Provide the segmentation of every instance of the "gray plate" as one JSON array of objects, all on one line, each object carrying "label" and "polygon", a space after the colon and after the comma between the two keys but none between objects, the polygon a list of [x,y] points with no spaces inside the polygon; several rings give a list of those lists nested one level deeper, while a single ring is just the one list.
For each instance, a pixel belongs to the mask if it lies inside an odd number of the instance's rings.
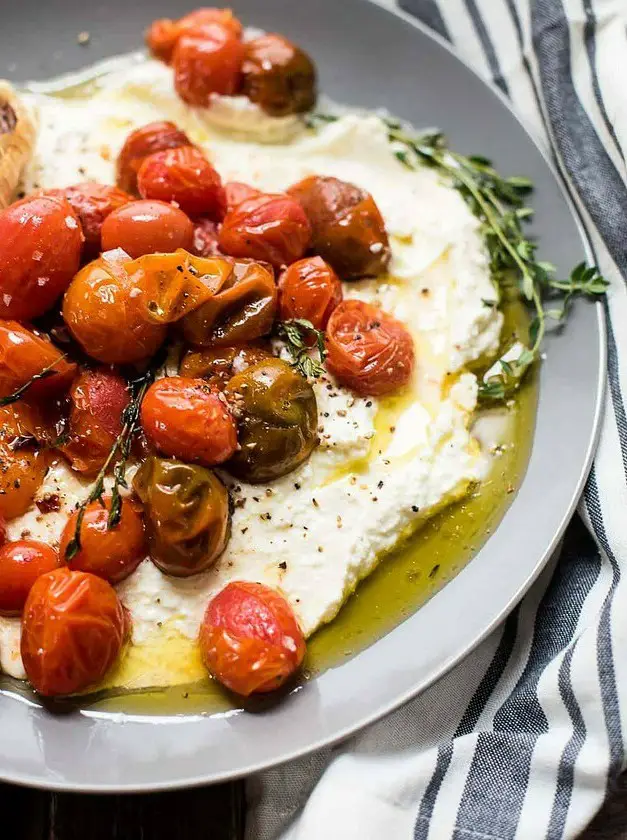
[{"label": "gray plate", "polygon": [[[270,711],[206,717],[144,718],[85,712],[55,717],[33,704],[0,695],[0,779],[52,788],[104,791],[165,789],[227,779],[273,765],[339,739],[383,715],[428,686],[468,652],[507,614],[539,573],[569,519],[589,467],[598,426],[604,367],[604,332],[600,307],[579,305],[562,336],[547,342],[547,359],[543,365],[537,428],[529,470],[519,493],[500,526],[474,560],[421,610],[354,659],[318,677]],[[544,254],[564,272],[585,257],[585,247],[573,214],[552,169],[503,101],[438,41],[420,27],[362,0],[238,0],[236,10],[245,22],[290,35],[312,53],[320,68],[323,88],[333,99],[359,106],[384,107],[420,126],[440,126],[460,150],[479,152],[493,158],[504,172],[529,174],[538,188],[533,201]],[[108,0],[104,3],[77,0],[1,2],[2,28],[0,35],[0,72],[15,79],[42,78],[81,67],[100,58],[137,48],[143,28],[158,15],[176,16],[189,6],[184,0]],[[83,29],[92,33],[88,49],[76,45],[76,34]]]}]

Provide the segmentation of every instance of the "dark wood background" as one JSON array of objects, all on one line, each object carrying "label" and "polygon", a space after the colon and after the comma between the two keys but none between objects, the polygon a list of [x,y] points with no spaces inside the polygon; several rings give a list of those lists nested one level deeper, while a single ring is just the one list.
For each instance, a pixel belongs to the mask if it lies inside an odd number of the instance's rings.
[{"label": "dark wood background", "polygon": [[[0,836],[9,840],[242,840],[244,831],[245,806],[243,781],[227,784],[170,793],[117,796],[105,796],[70,794],[54,794],[6,785],[0,785],[0,819],[4,827],[0,829]],[[609,797],[607,804],[580,840],[627,840],[627,777],[623,777]]]}]

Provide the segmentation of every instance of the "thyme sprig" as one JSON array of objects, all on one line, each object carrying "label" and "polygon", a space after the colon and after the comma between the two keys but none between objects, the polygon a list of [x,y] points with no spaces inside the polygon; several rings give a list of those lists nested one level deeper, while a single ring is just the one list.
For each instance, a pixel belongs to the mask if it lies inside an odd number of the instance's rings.
[{"label": "thyme sprig", "polygon": [[14,403],[20,400],[30,389],[35,383],[50,377],[57,373],[55,369],[58,364],[67,358],[67,354],[63,354],[39,373],[33,375],[30,379],[12,393],[4,397],[0,398],[0,408]]},{"label": "thyme sprig", "polygon": [[114,528],[120,522],[122,502],[121,488],[129,488],[126,479],[126,470],[134,438],[139,430],[141,405],[148,389],[154,381],[157,372],[163,365],[164,359],[160,353],[145,372],[129,383],[131,398],[122,415],[123,427],[115,441],[98,475],[88,496],[79,507],[74,536],[66,548],[65,559],[69,562],[81,548],[80,534],[86,510],[89,505],[97,500],[104,509],[105,478],[113,464],[113,482],[110,508],[107,523],[107,530]]},{"label": "thyme sprig", "polygon": [[[479,394],[483,400],[504,400],[517,390],[527,372],[538,356],[549,318],[561,324],[567,316],[571,304],[576,295],[594,297],[605,293],[608,284],[595,268],[581,264],[574,268],[567,280],[555,280],[555,266],[536,258],[536,242],[524,235],[524,225],[533,216],[533,209],[525,205],[525,197],[534,188],[530,180],[521,176],[502,177],[485,157],[477,156],[464,156],[450,149],[443,134],[437,131],[417,134],[398,120],[385,118],[384,122],[394,154],[403,165],[412,170],[424,165],[437,169],[447,176],[479,220],[490,259],[490,267],[498,304],[504,291],[513,285],[533,309],[527,346],[522,345],[518,356],[511,359],[512,347],[507,348],[496,363],[496,371],[480,383]],[[309,116],[307,123],[312,129],[338,120],[336,115],[317,113]],[[545,302],[555,299],[561,295],[561,306],[545,310]]]},{"label": "thyme sprig", "polygon": [[[323,331],[317,330],[308,319],[293,319],[278,323],[276,330],[277,337],[284,341],[292,359],[292,365],[306,378],[318,378],[324,374],[324,362],[326,355]],[[318,356],[318,360],[309,353],[312,347],[311,336],[315,338],[314,346]]]}]

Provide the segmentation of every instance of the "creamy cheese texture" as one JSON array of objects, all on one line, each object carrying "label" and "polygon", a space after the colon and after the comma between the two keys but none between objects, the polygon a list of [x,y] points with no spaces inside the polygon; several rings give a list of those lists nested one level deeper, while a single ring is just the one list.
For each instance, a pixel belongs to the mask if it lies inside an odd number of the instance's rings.
[{"label": "creamy cheese texture", "polygon": [[[326,377],[314,384],[319,408],[319,446],[302,468],[267,486],[238,484],[223,473],[235,503],[231,541],[214,569],[186,580],[164,576],[148,559],[116,589],[132,615],[134,645],[152,644],[163,629],[194,640],[208,600],[231,579],[257,580],[279,588],[289,600],[307,636],[333,618],[359,582],[403,539],[441,508],[464,495],[486,473],[490,461],[470,432],[477,398],[477,379],[468,369],[496,354],[503,316],[488,303],[496,297],[478,224],[457,192],[430,169],[409,172],[391,153],[384,124],[376,115],[350,113],[313,133],[297,117],[274,120],[242,98],[219,97],[210,110],[191,109],[179,100],[173,89],[171,70],[156,61],[130,58],[72,97],[34,94],[30,97],[39,114],[40,134],[35,155],[27,174],[25,189],[60,187],[90,179],[113,184],[116,156],[129,131],[154,120],[171,119],[202,148],[225,180],[239,180],[268,191],[280,191],[310,174],[337,176],[371,191],[385,219],[393,253],[389,276],[344,284],[344,294],[377,304],[403,321],[415,338],[417,362],[414,379],[404,393],[381,399],[358,398]],[[60,498],[60,510],[42,515],[36,507],[8,526],[11,539],[26,535],[56,544],[68,514],[90,489],[61,462],[52,467],[37,497],[53,493]],[[18,619],[0,619],[0,666],[11,675],[22,676]]]}]

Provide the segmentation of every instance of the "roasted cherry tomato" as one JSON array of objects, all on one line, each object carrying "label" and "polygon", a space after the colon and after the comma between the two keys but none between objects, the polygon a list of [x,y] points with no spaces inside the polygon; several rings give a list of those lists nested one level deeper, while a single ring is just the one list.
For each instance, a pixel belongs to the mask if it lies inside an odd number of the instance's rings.
[{"label": "roasted cherry tomato", "polygon": [[157,58],[166,63],[170,63],[176,43],[183,34],[202,31],[202,28],[208,24],[218,23],[227,28],[238,39],[242,33],[242,26],[239,20],[234,17],[231,9],[199,8],[178,20],[163,19],[155,20],[146,33],[146,43],[151,53]]},{"label": "roasted cherry tomato", "polygon": [[32,587],[26,602],[22,619],[21,654],[28,679],[39,694],[49,697],[67,695],[82,691],[102,680],[120,654],[128,629],[128,621],[123,607],[111,585],[99,577],[63,567],[39,577]]},{"label": "roasted cherry tomato", "polygon": [[142,503],[151,560],[166,574],[187,577],[204,571],[214,564],[225,549],[230,532],[230,515],[228,491],[212,471],[204,467],[150,455],[144,462],[134,477],[133,488]]},{"label": "roasted cherry tomato", "polygon": [[75,211],[80,221],[85,239],[83,250],[83,258],[92,259],[98,256],[99,252],[107,248],[101,245],[101,234],[104,222],[110,214],[133,200],[133,196],[117,187],[91,182],[84,182],[59,190],[47,191],[47,194],[58,194],[65,198]]},{"label": "roasted cherry tomato", "polygon": [[170,253],[180,248],[190,250],[193,243],[194,227],[186,214],[175,206],[161,201],[149,200],[132,201],[109,215],[102,228],[102,245],[104,251],[121,248],[134,259],[146,254],[158,252]]},{"label": "roasted cherry tomato", "polygon": [[300,668],[306,651],[305,640],[291,607],[279,592],[263,584],[237,580],[229,584],[209,602],[201,626],[199,640],[202,659],[211,674],[233,692],[245,696],[255,693],[266,693],[278,689]]},{"label": "roasted cherry tomato", "polygon": [[151,386],[142,402],[141,413],[142,428],[149,442],[166,455],[209,466],[221,464],[232,456],[237,447],[237,436],[235,422],[226,401],[212,390],[204,380],[178,376],[160,379]]},{"label": "roasted cherry tomato", "polygon": [[157,152],[180,147],[193,145],[185,133],[177,128],[172,122],[164,121],[158,121],[146,125],[132,132],[127,138],[119,154],[117,161],[117,183],[120,188],[132,194],[137,194],[137,173],[145,158]]},{"label": "roasted cherry tomato", "polygon": [[143,198],[157,199],[166,202],[174,202],[186,213],[192,216],[202,215],[221,222],[226,208],[226,200],[220,176],[199,150],[189,145],[152,154],[145,159],[138,172],[138,189]]},{"label": "roasted cherry tomato", "polygon": [[219,244],[224,253],[235,257],[246,258],[268,262],[275,268],[279,269],[301,258],[307,249],[311,238],[311,228],[305,212],[298,202],[284,194],[264,194],[246,200],[227,213],[220,233]]},{"label": "roasted cherry tomato", "polygon": [[222,95],[231,96],[237,93],[241,85],[241,70],[245,52],[244,44],[227,27],[215,23],[203,26],[201,31],[193,30],[189,33],[180,37],[175,47],[172,61],[176,91],[183,101],[190,105],[198,107],[210,107],[213,95]]},{"label": "roasted cherry tomato", "polygon": [[183,335],[190,343],[201,346],[212,344],[224,345],[255,340],[269,333],[273,325],[277,304],[277,289],[271,268],[257,262],[243,261],[231,261],[230,272],[221,285],[209,299],[182,320]]},{"label": "roasted cherry tomato", "polygon": [[33,436],[31,412],[24,403],[21,401],[12,405],[0,408],[0,515],[9,520],[21,515],[27,511],[44,480],[48,466],[48,459],[46,451],[30,441]]},{"label": "roasted cherry tomato", "polygon": [[193,312],[211,299],[222,287],[232,273],[232,262],[224,257],[202,258],[193,256],[183,250],[179,250],[172,254],[156,254],[146,255],[126,265],[132,284],[140,293],[139,297],[144,315],[148,320],[163,324],[172,323]]},{"label": "roasted cherry tomato", "polygon": [[274,117],[306,112],[312,109],[317,99],[317,85],[315,65],[307,54],[283,36],[276,34],[265,34],[246,43],[246,55],[242,66],[243,84],[243,93],[253,102],[257,103],[265,112]]},{"label": "roasted cherry tomato", "polygon": [[73,469],[87,476],[96,475],[104,464],[116,439],[120,435],[123,425],[122,415],[129,403],[129,394],[126,381],[119,375],[109,370],[84,370],[74,382],[70,392],[71,409],[66,429],[68,440],[59,448],[70,462]]},{"label": "roasted cherry tomato", "polygon": [[326,336],[327,352],[326,364],[329,371],[341,384],[364,396],[380,396],[397,390],[407,384],[413,371],[415,360],[414,344],[410,334],[404,325],[388,314],[369,304],[356,300],[343,301],[335,310],[328,323]]},{"label": "roasted cherry tomato", "polygon": [[333,178],[317,176],[311,176],[290,188],[289,193],[300,202],[311,224],[312,232],[311,246],[313,251],[330,263],[341,278],[347,280],[384,273],[388,267],[391,253],[387,234],[382,216],[372,196],[364,190],[352,184]]},{"label": "roasted cherry tomato", "polygon": [[112,528],[107,527],[111,506],[111,498],[107,496],[104,500],[104,507],[97,500],[86,507],[80,531],[80,549],[71,557],[67,557],[69,547],[75,536],[78,516],[77,511],[69,518],[61,536],[59,552],[61,558],[66,559],[70,568],[96,575],[114,585],[130,575],[147,555],[147,549],[142,518],[131,501],[123,499],[121,503],[121,516],[117,525]]},{"label": "roasted cherry tomato", "polygon": [[78,217],[68,202],[59,196],[40,195],[26,198],[11,205],[0,213],[0,317],[28,320],[47,312],[65,290],[79,267],[82,247],[84,238]]},{"label": "roasted cherry tomato", "polygon": [[0,514],[0,546],[4,545],[6,541],[7,533],[7,525],[6,520],[3,515]]},{"label": "roasted cherry tomato", "polygon": [[62,312],[66,324],[74,338],[91,358],[106,364],[123,364],[137,362],[152,357],[165,338],[166,326],[146,320],[141,295],[137,295],[124,265],[129,262],[126,253],[113,251],[106,254],[84,267],[74,278],[64,297]]},{"label": "roasted cherry tomato", "polygon": [[222,391],[233,377],[242,372],[253,365],[273,357],[268,347],[255,344],[239,344],[232,346],[222,347],[220,346],[188,351],[182,360],[179,373],[183,377],[201,378],[207,381],[214,390]]},{"label": "roasted cherry tomato", "polygon": [[317,441],[316,435],[318,416],[315,394],[310,384],[286,362],[276,357],[252,366],[234,377],[227,386],[225,393],[238,420],[238,438],[241,446],[224,468],[234,475],[249,483],[261,483],[275,480],[297,468],[309,457]]},{"label": "roasted cherry tomato", "polygon": [[8,396],[21,387],[35,376],[46,370],[49,374],[32,384],[26,393],[29,399],[52,395],[61,393],[69,387],[76,373],[76,365],[64,359],[63,355],[45,335],[25,327],[15,321],[0,321],[0,397]]},{"label": "roasted cherry tomato", "polygon": [[61,561],[57,552],[45,543],[29,540],[5,543],[0,550],[0,614],[7,615],[17,615],[21,613],[31,588],[39,576],[52,571],[61,565]]},{"label": "roasted cherry tomato", "polygon": [[208,257],[221,255],[219,244],[219,224],[207,218],[199,218],[194,223],[193,242],[191,250],[195,255],[203,257]]},{"label": "roasted cherry tomato", "polygon": [[248,199],[255,198],[262,195],[262,191],[240,182],[227,182],[224,185],[228,212],[232,210]]},{"label": "roasted cherry tomato", "polygon": [[339,279],[329,264],[320,257],[310,257],[294,263],[284,271],[279,280],[279,311],[281,320],[304,319],[310,321],[315,329],[324,330],[332,312],[342,300],[342,287]]}]

